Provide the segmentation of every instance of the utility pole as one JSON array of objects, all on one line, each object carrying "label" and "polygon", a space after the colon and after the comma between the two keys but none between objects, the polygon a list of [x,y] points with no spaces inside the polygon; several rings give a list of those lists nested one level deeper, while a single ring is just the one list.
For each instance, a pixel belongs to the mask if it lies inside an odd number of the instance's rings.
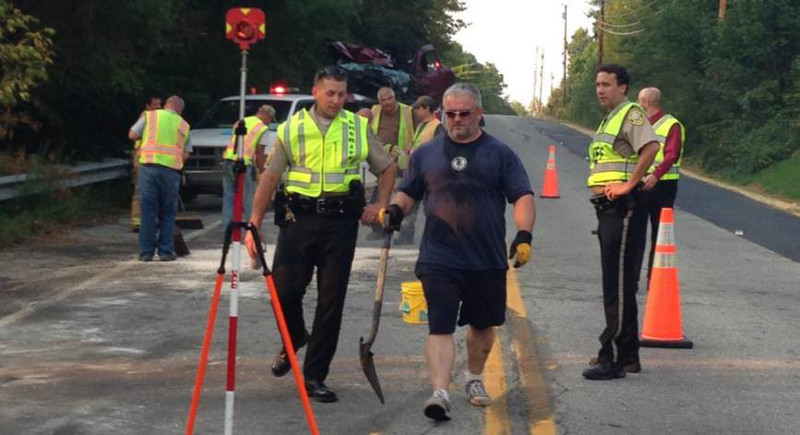
[{"label": "utility pole", "polygon": [[566,102],[567,96],[567,51],[568,47],[567,40],[567,6],[568,5],[564,4],[564,10],[563,14],[564,24],[563,59],[563,70],[562,87],[562,91],[563,101]]},{"label": "utility pole", "polygon": [[719,7],[718,20],[724,20],[726,12],[727,6],[727,0],[719,0]]},{"label": "utility pole", "polygon": [[539,47],[537,44],[534,57],[533,80],[533,88],[531,106],[531,111],[536,113],[537,109],[537,103],[536,99],[537,89],[537,75],[538,63],[537,65],[539,54]]},{"label": "utility pole", "polygon": [[605,23],[604,19],[605,15],[604,13],[605,9],[605,0],[601,0],[600,5],[600,11],[599,20],[597,24],[598,51],[598,65],[603,65],[603,32],[602,27]]},{"label": "utility pole", "polygon": [[543,98],[542,93],[543,83],[543,79],[544,57],[544,48],[542,48],[541,57],[540,67],[539,88],[539,100],[540,108],[543,107]]}]

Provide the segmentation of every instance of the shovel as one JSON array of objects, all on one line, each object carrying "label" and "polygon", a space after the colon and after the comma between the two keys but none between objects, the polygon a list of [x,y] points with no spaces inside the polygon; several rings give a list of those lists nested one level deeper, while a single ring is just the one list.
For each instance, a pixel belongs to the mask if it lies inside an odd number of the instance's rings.
[{"label": "shovel", "polygon": [[385,230],[381,252],[377,282],[374,298],[373,316],[371,330],[370,334],[367,340],[360,336],[359,354],[361,366],[369,382],[382,404],[385,403],[379,380],[376,371],[373,358],[374,354],[371,351],[371,347],[376,337],[380,320],[383,296],[383,292],[387,267],[389,250],[392,236],[392,230]]}]

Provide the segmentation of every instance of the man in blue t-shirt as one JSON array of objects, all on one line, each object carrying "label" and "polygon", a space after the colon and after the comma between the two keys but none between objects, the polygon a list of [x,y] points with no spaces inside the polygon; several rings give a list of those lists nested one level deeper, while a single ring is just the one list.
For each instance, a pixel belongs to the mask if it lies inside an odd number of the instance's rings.
[{"label": "man in blue t-shirt", "polygon": [[417,201],[424,200],[426,221],[415,272],[422,282],[428,306],[429,332],[425,352],[434,394],[425,403],[424,414],[435,420],[449,420],[449,396],[447,391],[455,356],[453,337],[456,325],[469,325],[467,336],[468,356],[465,387],[470,404],[487,407],[491,402],[482,382],[482,372],[494,339],[493,326],[503,325],[505,318],[507,264],[505,238],[505,200],[514,205],[513,216],[518,232],[510,248],[509,259],[515,259],[515,268],[525,264],[530,258],[531,233],[535,219],[535,207],[529,180],[520,160],[509,147],[480,129],[479,124],[483,114],[480,93],[473,85],[457,82],[445,92],[443,102],[447,134],[438,136],[412,154],[407,172],[390,205],[379,218],[387,228],[398,229],[405,213],[409,212]]}]

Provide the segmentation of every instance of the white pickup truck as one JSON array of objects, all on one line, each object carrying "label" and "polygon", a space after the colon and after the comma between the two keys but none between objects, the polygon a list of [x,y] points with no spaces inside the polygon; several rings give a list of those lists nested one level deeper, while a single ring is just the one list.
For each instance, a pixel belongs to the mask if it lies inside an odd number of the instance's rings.
[{"label": "white pickup truck", "polygon": [[[189,201],[201,193],[222,194],[222,156],[232,133],[232,125],[238,119],[240,96],[231,96],[219,100],[190,131],[193,151],[184,166],[184,179],[181,191],[184,201]],[[269,126],[267,142],[270,147],[276,138],[276,127],[302,108],[309,109],[314,103],[313,96],[306,94],[285,94],[258,94],[245,96],[245,116],[253,115],[262,104],[269,104],[276,110],[276,119]],[[377,101],[355,94],[345,105],[346,110],[356,111],[364,107],[370,108]]]}]

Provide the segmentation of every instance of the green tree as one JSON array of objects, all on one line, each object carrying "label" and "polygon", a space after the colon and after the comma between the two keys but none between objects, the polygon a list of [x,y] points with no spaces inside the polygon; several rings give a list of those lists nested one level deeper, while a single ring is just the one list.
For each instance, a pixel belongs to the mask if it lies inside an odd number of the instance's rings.
[{"label": "green tree", "polygon": [[514,112],[517,116],[524,117],[529,116],[529,112],[528,111],[523,104],[517,101],[511,101],[509,105],[510,107]]},{"label": "green tree", "polygon": [[53,30],[42,26],[35,17],[25,14],[13,6],[9,0],[0,0],[0,111],[0,140],[9,142],[14,128],[20,123],[32,123],[24,111],[14,110],[19,103],[30,101],[32,89],[47,79],[47,66],[53,62],[53,53],[51,49]]}]

